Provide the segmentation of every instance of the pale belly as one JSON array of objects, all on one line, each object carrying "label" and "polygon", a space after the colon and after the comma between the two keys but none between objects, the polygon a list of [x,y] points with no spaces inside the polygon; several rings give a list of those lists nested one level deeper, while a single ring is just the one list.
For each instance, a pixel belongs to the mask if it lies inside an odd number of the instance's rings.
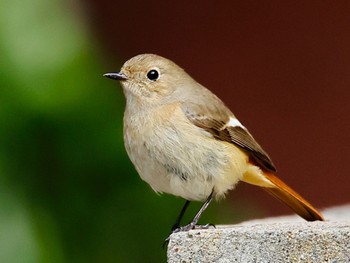
[{"label": "pale belly", "polygon": [[232,189],[241,178],[247,167],[247,157],[245,153],[235,146],[225,142],[219,141],[213,138],[207,133],[191,124],[183,126],[181,130],[169,120],[161,125],[141,125],[134,126],[132,122],[124,123],[124,141],[127,152],[141,178],[145,181],[157,192],[163,192],[179,196],[188,200],[193,200],[204,201],[213,190],[216,197],[223,196],[228,190]]}]

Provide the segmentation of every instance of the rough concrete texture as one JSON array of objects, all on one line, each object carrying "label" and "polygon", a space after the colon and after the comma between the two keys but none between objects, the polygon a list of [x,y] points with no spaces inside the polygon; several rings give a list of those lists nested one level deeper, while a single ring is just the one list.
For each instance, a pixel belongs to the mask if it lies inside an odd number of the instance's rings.
[{"label": "rough concrete texture", "polygon": [[350,205],[323,210],[322,212],[326,220],[325,222],[306,222],[296,216],[277,217],[251,221],[236,225],[223,226],[219,226],[215,229],[199,230],[194,230],[172,234],[170,240],[168,247],[168,262],[173,263],[188,263],[217,262],[223,263],[230,262],[328,262],[336,263],[345,262],[350,262]]}]

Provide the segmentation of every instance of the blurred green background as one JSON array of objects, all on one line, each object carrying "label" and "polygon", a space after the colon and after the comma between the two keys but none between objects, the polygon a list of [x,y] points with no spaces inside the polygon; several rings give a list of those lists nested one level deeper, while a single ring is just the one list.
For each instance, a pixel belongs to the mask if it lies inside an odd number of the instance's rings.
[{"label": "blurred green background", "polygon": [[[12,263],[51,262],[165,262],[166,250],[162,250],[162,245],[184,201],[178,198],[166,196],[159,197],[138,177],[125,152],[122,140],[122,120],[124,100],[119,84],[103,78],[102,73],[116,69],[121,65],[122,61],[113,61],[113,66],[99,46],[83,18],[77,15],[78,11],[61,1],[33,0],[29,1],[11,0],[2,0],[0,4],[0,219],[0,262]],[[239,219],[232,208],[225,209],[229,204],[224,202],[209,208],[202,218],[203,222],[217,222],[215,215],[220,215],[220,223],[231,223]],[[190,219],[200,206],[196,204],[190,207],[186,220]],[[237,212],[242,204],[236,204]],[[241,212],[239,217],[244,218],[245,214]]]}]

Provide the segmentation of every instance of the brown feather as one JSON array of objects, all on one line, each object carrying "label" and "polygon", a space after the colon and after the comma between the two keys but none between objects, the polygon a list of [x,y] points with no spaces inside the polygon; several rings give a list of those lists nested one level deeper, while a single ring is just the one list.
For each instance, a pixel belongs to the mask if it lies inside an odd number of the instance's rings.
[{"label": "brown feather", "polygon": [[[230,118],[234,118],[233,114],[226,108],[215,108],[211,105],[184,104],[182,107],[187,118],[195,125],[203,129],[212,134],[214,138],[231,143],[236,145],[245,151],[265,170],[273,172],[277,171],[271,159],[268,155],[256,141],[246,128],[243,128],[239,126],[231,127],[233,126],[226,126]],[[205,112],[205,114],[199,114],[199,112]]]},{"label": "brown feather", "polygon": [[[235,117],[223,103],[205,103],[201,104],[183,103],[182,109],[187,118],[195,125],[210,133],[216,139],[234,144],[244,150],[250,157],[250,162],[256,164],[262,169],[266,178],[262,178],[262,175],[254,174],[250,173],[245,175],[242,180],[248,183],[254,184],[259,186],[284,203],[306,220],[311,221],[319,220],[323,221],[323,218],[319,212],[309,203],[292,189],[270,172],[276,172],[276,169],[269,156],[255,140],[248,130],[239,126],[227,126],[228,120]],[[271,181],[271,188],[266,185],[270,185],[267,181]]]},{"label": "brown feather", "polygon": [[322,216],[313,206],[297,193],[282,181],[278,177],[273,174],[269,173],[263,173],[266,177],[275,187],[261,187],[275,197],[284,203],[297,213],[301,217],[308,221],[315,221],[317,220],[324,221]]},{"label": "brown feather", "polygon": [[228,131],[232,142],[239,146],[248,152],[251,157],[258,163],[260,167],[268,171],[274,172],[278,171],[277,170],[271,159],[268,155],[256,141],[253,137],[248,131],[247,129],[238,126],[234,127],[229,126],[224,129]]}]

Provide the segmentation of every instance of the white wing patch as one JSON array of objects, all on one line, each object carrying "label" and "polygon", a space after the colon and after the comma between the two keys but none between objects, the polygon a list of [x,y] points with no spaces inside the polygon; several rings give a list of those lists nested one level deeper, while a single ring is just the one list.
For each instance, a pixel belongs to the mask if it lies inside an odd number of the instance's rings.
[{"label": "white wing patch", "polygon": [[246,129],[240,122],[237,118],[231,117],[230,117],[229,121],[227,123],[224,128],[229,127],[240,127],[246,130]]}]

